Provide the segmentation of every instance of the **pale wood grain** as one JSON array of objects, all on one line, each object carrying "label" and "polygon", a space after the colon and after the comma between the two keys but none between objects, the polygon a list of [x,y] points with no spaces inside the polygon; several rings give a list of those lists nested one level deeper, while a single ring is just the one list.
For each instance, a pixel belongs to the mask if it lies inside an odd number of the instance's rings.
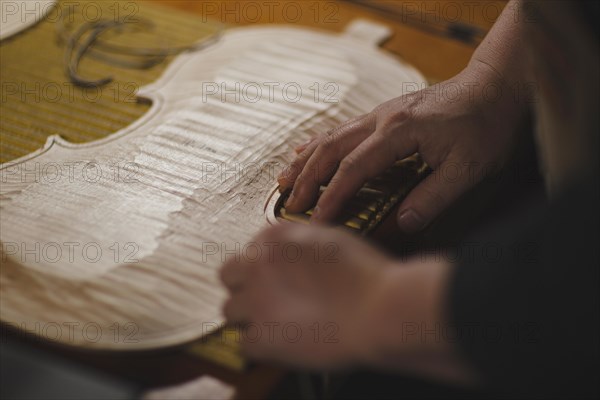
[{"label": "pale wood grain", "polygon": [[[139,95],[154,102],[149,112],[133,125],[102,140],[85,144],[72,144],[52,136],[41,151],[1,166],[2,182],[0,193],[2,260],[0,279],[2,320],[51,339],[56,325],[63,327],[61,336],[54,339],[66,344],[106,349],[146,349],[175,345],[198,338],[222,322],[221,304],[227,294],[218,279],[218,269],[227,253],[242,248],[266,223],[264,207],[278,171],[290,160],[292,147],[352,117],[369,111],[378,104],[426,82],[418,72],[379,50],[376,45],[386,31],[359,23],[341,35],[284,27],[242,28],[229,30],[216,45],[200,52],[180,55],[157,82],[142,89]],[[207,82],[265,86],[265,82],[292,83],[302,89],[302,97],[292,102],[276,89],[272,97],[264,93],[257,101],[235,100],[232,94],[223,101],[218,94],[206,95]],[[52,250],[54,242],[65,252],[69,242],[79,243],[72,260],[49,261],[53,254],[36,254],[35,248]],[[116,262],[111,247],[116,242],[121,248],[128,243],[137,245],[136,262],[124,263],[124,249]],[[315,83],[322,89],[332,81],[338,89],[334,102],[323,102],[324,90],[316,102],[311,88]],[[103,257],[95,263],[85,259],[80,252],[85,244],[101,247]],[[114,165],[135,166],[134,172],[115,180]],[[131,327],[127,332],[114,333],[114,325]],[[24,248],[33,250],[34,256],[20,253]],[[94,335],[96,324],[101,330],[101,336]],[[58,179],[51,171],[61,167]]]}]

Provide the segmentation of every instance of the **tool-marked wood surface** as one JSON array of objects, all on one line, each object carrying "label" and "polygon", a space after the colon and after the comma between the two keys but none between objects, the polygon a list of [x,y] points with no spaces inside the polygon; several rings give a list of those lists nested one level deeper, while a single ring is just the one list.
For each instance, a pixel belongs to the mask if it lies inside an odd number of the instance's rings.
[{"label": "tool-marked wood surface", "polygon": [[222,322],[221,306],[226,294],[218,279],[218,269],[227,253],[243,250],[253,234],[267,224],[264,207],[281,166],[290,161],[293,146],[416,86],[423,85],[425,80],[415,70],[379,50],[375,44],[389,33],[382,27],[357,20],[341,35],[288,27],[239,28],[228,31],[213,47],[179,56],[158,81],[141,89],[139,95],[152,101],[152,108],[132,125],[104,139],[86,144],[71,144],[56,136],[50,138],[42,150],[3,166],[1,195],[3,260],[0,276],[2,320],[44,336],[54,332],[43,327],[68,324],[72,333],[53,339],[69,344],[99,348],[122,349],[154,348],[179,344],[202,336]]}]

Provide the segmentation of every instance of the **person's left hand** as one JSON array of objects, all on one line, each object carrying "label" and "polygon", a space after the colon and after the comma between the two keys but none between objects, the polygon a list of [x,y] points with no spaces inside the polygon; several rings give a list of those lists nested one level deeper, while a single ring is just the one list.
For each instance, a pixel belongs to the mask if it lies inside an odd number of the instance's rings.
[{"label": "person's left hand", "polygon": [[222,268],[220,276],[232,295],[224,306],[224,313],[229,323],[240,323],[243,350],[250,357],[294,364],[301,367],[326,368],[348,365],[361,359],[365,343],[369,342],[373,304],[377,300],[383,280],[383,271],[392,264],[392,260],[362,240],[338,229],[290,224],[283,224],[266,229],[247,245],[239,256],[229,259]]}]

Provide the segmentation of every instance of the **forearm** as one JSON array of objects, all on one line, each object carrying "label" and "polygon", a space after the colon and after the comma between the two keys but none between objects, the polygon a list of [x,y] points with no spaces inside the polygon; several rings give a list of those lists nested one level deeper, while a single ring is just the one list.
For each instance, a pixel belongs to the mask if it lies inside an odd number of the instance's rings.
[{"label": "forearm", "polygon": [[517,132],[523,121],[531,111],[535,93],[535,86],[529,76],[528,71],[529,56],[523,44],[525,37],[524,25],[526,21],[522,8],[522,0],[513,0],[508,3],[490,31],[474,53],[467,67],[456,77],[464,84],[468,84],[472,91],[472,98],[487,126],[490,131],[509,134]]},{"label": "forearm", "polygon": [[512,0],[507,4],[495,23],[482,42],[475,51],[469,63],[469,68],[484,65],[506,84],[512,86],[526,81],[526,65],[527,55],[523,45],[524,37],[524,28],[525,18],[522,11],[522,5],[520,0]]},{"label": "forearm", "polygon": [[477,383],[477,378],[461,357],[456,346],[452,341],[452,332],[449,328],[444,314],[447,288],[451,272],[453,267],[443,262],[416,260],[408,265],[390,265],[385,269],[381,287],[374,299],[366,324],[369,333],[365,341],[365,352],[361,361],[376,367],[422,375],[430,378],[466,384]]}]

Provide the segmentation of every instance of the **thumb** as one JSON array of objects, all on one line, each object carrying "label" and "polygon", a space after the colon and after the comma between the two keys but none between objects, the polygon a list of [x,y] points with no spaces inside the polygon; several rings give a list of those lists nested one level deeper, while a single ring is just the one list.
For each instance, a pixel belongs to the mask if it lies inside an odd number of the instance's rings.
[{"label": "thumb", "polygon": [[454,164],[450,168],[446,165],[442,164],[439,168],[435,170],[411,191],[401,204],[398,210],[397,219],[398,226],[404,233],[414,233],[422,230],[429,224],[451,204],[472,186],[468,174],[459,167]]}]

